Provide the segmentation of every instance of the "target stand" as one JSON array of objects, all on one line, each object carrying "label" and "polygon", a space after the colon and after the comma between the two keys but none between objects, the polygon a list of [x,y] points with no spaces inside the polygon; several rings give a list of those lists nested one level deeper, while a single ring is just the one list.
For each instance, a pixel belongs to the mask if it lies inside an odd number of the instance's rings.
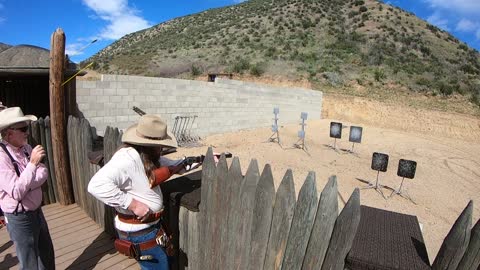
[{"label": "target stand", "polygon": [[415,175],[417,165],[416,161],[401,159],[400,158],[397,173],[398,176],[402,177],[402,180],[399,188],[395,190],[393,190],[389,197],[389,198],[395,195],[398,195],[403,198],[411,201],[412,203],[417,204],[404,189],[402,190],[403,185],[405,177],[406,178],[413,179]]},{"label": "target stand", "polygon": [[342,123],[336,122],[331,122],[330,125],[330,137],[333,138],[334,138],[334,142],[333,146],[329,145],[329,147],[335,149],[333,150],[337,151],[336,142],[337,139],[341,139],[342,135]]},{"label": "target stand", "polygon": [[362,182],[367,183],[367,186],[359,188],[362,190],[371,189],[375,189],[384,199],[388,199],[387,198],[384,194],[381,189],[383,188],[387,188],[393,190],[392,188],[379,184],[379,173],[382,172],[386,172],[388,167],[389,156],[386,154],[375,152],[374,152],[372,156],[372,158],[371,169],[376,170],[377,174],[375,182],[373,182],[362,180],[357,178],[357,181],[358,180]]},{"label": "target stand", "polygon": [[354,153],[355,153],[354,150],[355,143],[361,143],[362,137],[363,128],[361,127],[355,126],[351,126],[350,129],[349,137],[349,141],[352,142],[352,148],[347,152]]},{"label": "target stand", "polygon": [[268,142],[275,142],[279,144],[280,146],[280,140],[278,123],[279,117],[278,119],[279,109],[280,108],[276,107],[273,109],[274,117],[274,123],[271,127],[271,129],[273,133],[268,140]]},{"label": "target stand", "polygon": [[301,120],[302,122],[300,123],[301,127],[301,129],[298,133],[299,140],[294,144],[294,147],[307,151],[307,148],[305,144],[305,128],[306,124],[305,122],[307,119],[308,115],[306,112],[302,112],[301,115]]}]

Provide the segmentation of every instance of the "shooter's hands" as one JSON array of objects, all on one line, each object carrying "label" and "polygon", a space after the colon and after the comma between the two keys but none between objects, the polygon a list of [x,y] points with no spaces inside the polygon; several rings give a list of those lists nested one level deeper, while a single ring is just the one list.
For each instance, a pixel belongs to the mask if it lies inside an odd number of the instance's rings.
[{"label": "shooter's hands", "polygon": [[36,166],[38,165],[45,156],[46,155],[45,152],[44,148],[40,145],[38,145],[34,148],[33,149],[31,153],[30,162]]}]

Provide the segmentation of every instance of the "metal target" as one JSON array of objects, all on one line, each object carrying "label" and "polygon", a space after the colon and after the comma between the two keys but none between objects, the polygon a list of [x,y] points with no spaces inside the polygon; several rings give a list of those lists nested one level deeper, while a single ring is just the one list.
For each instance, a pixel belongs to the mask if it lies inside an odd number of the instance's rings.
[{"label": "metal target", "polygon": [[305,137],[305,131],[301,130],[299,131],[298,132],[298,136],[300,139],[304,139]]},{"label": "metal target", "polygon": [[342,134],[342,123],[335,122],[331,122],[330,125],[330,137],[338,139],[340,139]]},{"label": "metal target", "polygon": [[355,126],[351,126],[350,128],[349,141],[355,143],[361,143],[362,138],[362,134],[363,128],[361,127]]},{"label": "metal target", "polygon": [[374,170],[385,172],[387,171],[389,156],[386,154],[375,152],[374,152],[372,156],[372,159],[371,168]]},{"label": "metal target", "polygon": [[399,162],[397,174],[398,176],[407,178],[412,179],[414,178],[416,170],[417,164],[417,162],[416,161],[401,159],[400,158]]}]

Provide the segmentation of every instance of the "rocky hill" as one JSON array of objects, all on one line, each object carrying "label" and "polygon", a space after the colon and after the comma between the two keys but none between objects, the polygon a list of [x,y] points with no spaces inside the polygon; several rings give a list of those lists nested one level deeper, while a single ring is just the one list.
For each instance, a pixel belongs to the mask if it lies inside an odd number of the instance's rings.
[{"label": "rocky hill", "polygon": [[292,80],[309,80],[315,88],[342,89],[349,88],[389,88],[432,96],[443,96],[458,95],[474,106],[480,106],[480,54],[448,33],[422,20],[410,13],[375,0],[251,0],[234,6],[208,10],[204,12],[171,20],[141,31],[127,35],[86,60],[82,64],[94,61],[94,68],[103,73],[124,74],[169,77],[193,77],[210,72],[228,72],[264,77],[280,77]]}]

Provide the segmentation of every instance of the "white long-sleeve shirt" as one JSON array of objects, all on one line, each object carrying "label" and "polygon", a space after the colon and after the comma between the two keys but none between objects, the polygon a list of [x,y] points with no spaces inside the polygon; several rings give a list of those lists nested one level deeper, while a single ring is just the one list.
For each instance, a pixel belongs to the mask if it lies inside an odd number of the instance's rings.
[{"label": "white long-sleeve shirt", "polygon": [[[91,179],[88,186],[88,192],[99,200],[108,205],[116,208],[118,212],[126,214],[133,215],[133,212],[127,209],[133,198],[147,205],[152,212],[160,212],[163,208],[163,199],[161,190],[159,186],[155,187],[152,190],[149,185],[149,181],[139,154],[134,148],[129,147],[118,150],[113,156],[110,161],[101,168]],[[116,216],[115,221],[115,227],[120,230],[125,231],[136,231],[144,229],[157,222],[142,224],[130,224],[122,222]],[[160,162],[161,166],[168,166],[177,162],[161,157]]]}]

